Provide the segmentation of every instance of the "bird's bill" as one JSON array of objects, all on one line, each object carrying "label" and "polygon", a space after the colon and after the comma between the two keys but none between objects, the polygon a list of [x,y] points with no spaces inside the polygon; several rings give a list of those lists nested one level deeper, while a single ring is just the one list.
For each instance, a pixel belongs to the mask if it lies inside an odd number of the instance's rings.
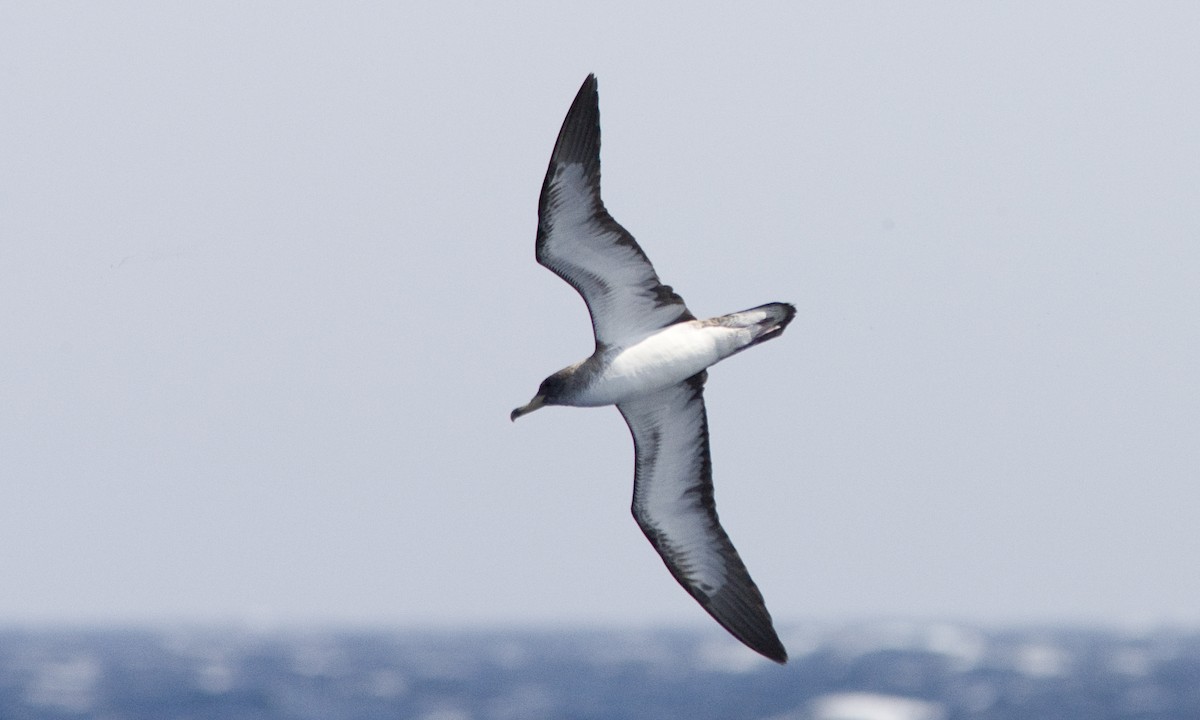
[{"label": "bird's bill", "polygon": [[510,420],[514,422],[518,418],[540,408],[544,405],[544,399],[542,395],[537,395],[527,404],[513,410],[510,416]]}]

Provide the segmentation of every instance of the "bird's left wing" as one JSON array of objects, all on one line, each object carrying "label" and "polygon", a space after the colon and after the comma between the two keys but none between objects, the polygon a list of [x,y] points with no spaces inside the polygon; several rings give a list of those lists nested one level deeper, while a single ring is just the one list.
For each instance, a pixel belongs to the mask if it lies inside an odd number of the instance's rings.
[{"label": "bird's left wing", "polygon": [[732,635],[755,651],[779,663],[786,662],[787,654],[777,635],[762,596],[717,518],[714,499],[703,387],[706,375],[703,371],[686,381],[617,405],[632,431],[636,454],[635,482],[632,510],[636,521],[679,583]]},{"label": "bird's left wing", "polygon": [[536,256],[538,262],[558,275],[578,291],[588,305],[597,346],[623,345],[671,324],[695,319],[682,300],[669,286],[662,284],[648,258],[630,234],[607,213],[600,196],[600,135],[598,97],[595,76],[589,76],[581,87],[565,119],[556,142],[540,196]]}]

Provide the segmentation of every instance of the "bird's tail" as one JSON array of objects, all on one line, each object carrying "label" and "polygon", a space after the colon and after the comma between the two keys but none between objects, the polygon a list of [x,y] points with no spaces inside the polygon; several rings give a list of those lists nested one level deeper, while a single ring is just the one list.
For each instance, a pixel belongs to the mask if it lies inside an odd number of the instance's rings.
[{"label": "bird's tail", "polygon": [[744,346],[739,348],[738,352],[779,336],[796,315],[796,309],[792,304],[775,302],[716,318],[712,321],[726,327],[744,328],[750,331],[752,339]]}]

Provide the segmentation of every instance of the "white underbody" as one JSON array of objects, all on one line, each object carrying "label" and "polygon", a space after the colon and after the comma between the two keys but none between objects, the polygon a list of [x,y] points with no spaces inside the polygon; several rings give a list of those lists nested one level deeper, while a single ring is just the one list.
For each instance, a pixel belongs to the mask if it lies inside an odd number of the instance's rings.
[{"label": "white underbody", "polygon": [[754,340],[755,334],[751,327],[732,327],[706,324],[700,321],[690,321],[669,326],[656,332],[608,357],[605,371],[581,396],[574,398],[573,405],[587,407],[615,404],[679,383],[736,352]]}]

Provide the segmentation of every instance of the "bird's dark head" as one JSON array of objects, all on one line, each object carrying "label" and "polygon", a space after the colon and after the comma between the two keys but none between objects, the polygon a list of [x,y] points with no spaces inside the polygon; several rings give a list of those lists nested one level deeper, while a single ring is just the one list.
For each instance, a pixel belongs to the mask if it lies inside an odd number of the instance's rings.
[{"label": "bird's dark head", "polygon": [[510,415],[510,420],[515,422],[516,419],[546,405],[553,405],[560,404],[560,399],[566,388],[566,378],[565,371],[560,371],[544,379],[535,396],[528,404],[514,409]]}]

